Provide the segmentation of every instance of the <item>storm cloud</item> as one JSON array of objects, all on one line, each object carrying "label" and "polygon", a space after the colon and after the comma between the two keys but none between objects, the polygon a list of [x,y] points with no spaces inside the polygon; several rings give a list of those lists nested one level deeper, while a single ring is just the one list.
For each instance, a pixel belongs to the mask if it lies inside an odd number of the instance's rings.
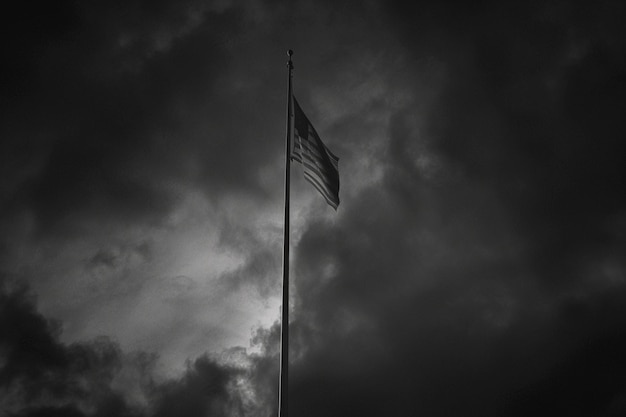
[{"label": "storm cloud", "polygon": [[67,345],[59,341],[59,325],[45,319],[36,309],[34,297],[27,288],[3,278],[0,299],[1,318],[0,327],[0,343],[3,367],[0,376],[1,403],[4,414],[22,416],[148,416],[243,415],[251,400],[246,401],[246,391],[239,388],[238,381],[247,373],[244,362],[217,363],[216,359],[203,356],[188,362],[186,371],[177,379],[162,378],[156,370],[157,355],[145,352],[124,353],[116,343],[103,336],[94,340]]},{"label": "storm cloud", "polygon": [[300,104],[326,144],[340,157],[341,204],[335,214],[303,179],[295,163],[292,174],[292,294],[290,412],[295,415],[461,415],[506,416],[544,415],[617,416],[626,412],[626,314],[626,177],[623,104],[625,97],[624,4],[608,1],[579,3],[478,2],[252,2],[227,1],[15,3],[2,20],[11,41],[5,42],[0,122],[0,270],[4,276],[0,320],[0,381],[6,413],[17,415],[122,416],[215,415],[268,416],[276,413],[282,230],[283,151],[287,73],[285,50],[294,49],[294,90]]}]

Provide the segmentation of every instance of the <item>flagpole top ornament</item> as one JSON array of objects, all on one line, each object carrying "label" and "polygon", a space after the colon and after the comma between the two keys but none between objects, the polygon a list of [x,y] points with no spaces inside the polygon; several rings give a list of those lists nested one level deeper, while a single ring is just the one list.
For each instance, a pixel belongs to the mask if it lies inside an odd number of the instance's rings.
[{"label": "flagpole top ornament", "polygon": [[293,54],[293,50],[289,49],[287,52],[288,57],[289,55],[288,67],[291,71],[293,69],[293,65],[292,58],[291,58]]}]

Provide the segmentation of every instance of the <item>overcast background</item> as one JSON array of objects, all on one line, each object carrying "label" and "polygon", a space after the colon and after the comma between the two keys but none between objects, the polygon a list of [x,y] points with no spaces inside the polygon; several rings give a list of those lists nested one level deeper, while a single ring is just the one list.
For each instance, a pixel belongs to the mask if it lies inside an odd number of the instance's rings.
[{"label": "overcast background", "polygon": [[294,89],[299,102],[328,147],[340,158],[341,204],[335,213],[292,166],[292,294],[290,409],[292,416],[621,416],[626,414],[626,155],[623,106],[626,95],[625,2],[485,2],[325,1],[61,1],[16,2],[3,10],[0,87],[0,415],[24,417],[273,416],[276,411],[282,232],[284,146],[287,85],[286,49],[294,49]]}]

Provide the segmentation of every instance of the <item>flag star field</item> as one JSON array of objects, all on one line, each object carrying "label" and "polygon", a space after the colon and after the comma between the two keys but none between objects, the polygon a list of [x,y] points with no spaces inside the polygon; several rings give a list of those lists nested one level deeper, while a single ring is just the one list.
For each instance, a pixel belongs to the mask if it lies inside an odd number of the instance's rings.
[{"label": "flag star field", "polygon": [[289,415],[293,416],[494,416],[626,416],[626,153],[624,105],[626,97],[626,4],[619,1],[496,2],[275,0],[35,1],[4,4],[0,99],[0,416],[139,417],[275,417],[278,398],[286,124],[288,104],[288,49],[293,49],[293,93],[299,109],[291,166],[291,203]]}]

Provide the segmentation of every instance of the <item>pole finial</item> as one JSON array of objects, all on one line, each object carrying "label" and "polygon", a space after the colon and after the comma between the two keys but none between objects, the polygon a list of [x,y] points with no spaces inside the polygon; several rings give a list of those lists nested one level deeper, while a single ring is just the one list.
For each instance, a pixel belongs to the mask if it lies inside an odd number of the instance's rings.
[{"label": "pole finial", "polygon": [[289,49],[287,52],[287,54],[291,59],[291,57],[293,54],[293,50]]},{"label": "pole finial", "polygon": [[289,49],[287,52],[289,59],[288,63],[287,63],[289,70],[292,70],[293,68],[293,64],[292,60],[293,50]]}]

